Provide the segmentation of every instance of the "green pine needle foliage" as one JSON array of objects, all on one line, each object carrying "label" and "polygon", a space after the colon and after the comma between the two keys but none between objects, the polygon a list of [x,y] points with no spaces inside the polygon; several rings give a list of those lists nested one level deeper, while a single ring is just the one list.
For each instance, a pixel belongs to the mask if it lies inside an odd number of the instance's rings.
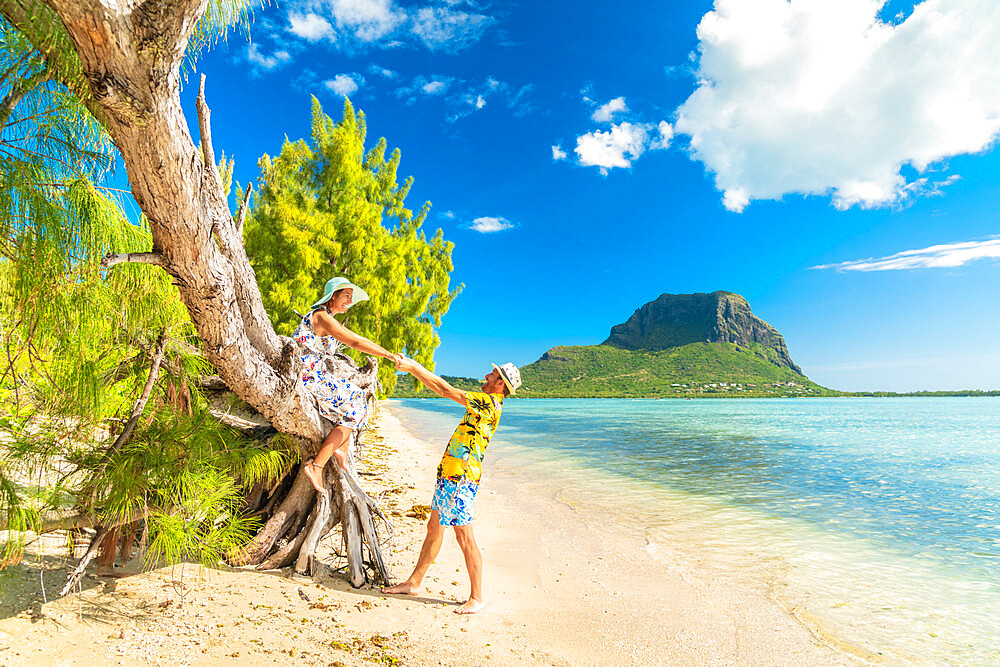
[{"label": "green pine needle foliage", "polygon": [[[403,352],[433,369],[433,354],[440,341],[435,329],[462,288],[450,289],[452,243],[445,241],[440,229],[428,240],[422,228],[431,206],[428,202],[416,214],[404,205],[412,182],[412,177],[399,184],[397,178],[401,155],[397,148],[389,155],[384,137],[366,152],[366,122],[363,112],[356,113],[349,100],[345,100],[342,119],[334,123],[314,97],[310,140],[286,141],[278,157],[263,156],[259,162],[262,172],[245,230],[246,245],[267,310],[278,333],[290,335],[303,315],[322,294],[325,283],[334,276],[345,276],[368,292],[370,299],[351,308],[344,316],[345,326],[392,351]],[[396,380],[392,364],[382,363],[378,372],[384,395],[392,392]]]},{"label": "green pine needle foliage", "polygon": [[[0,526],[7,538],[0,543],[0,567],[18,560],[28,531],[41,529],[46,520],[79,513],[106,525],[129,521],[147,532],[147,560],[216,562],[224,552],[244,544],[256,524],[243,510],[244,495],[257,484],[275,481],[298,457],[285,438],[263,443],[249,440],[211,418],[194,378],[214,371],[201,354],[196,333],[168,275],[159,267],[127,263],[102,270],[100,260],[106,253],[151,251],[152,239],[145,219],[129,220],[115,190],[102,184],[115,160],[113,147],[99,123],[65,84],[74,61],[57,26],[47,36],[34,30],[52,18],[50,10],[39,4],[38,23],[25,33],[0,19],[0,171],[0,507]],[[130,440],[118,450],[110,449],[148,379],[153,351],[163,339],[166,349],[158,380]],[[245,4],[213,3],[192,44],[193,53],[234,22],[246,21]]]}]

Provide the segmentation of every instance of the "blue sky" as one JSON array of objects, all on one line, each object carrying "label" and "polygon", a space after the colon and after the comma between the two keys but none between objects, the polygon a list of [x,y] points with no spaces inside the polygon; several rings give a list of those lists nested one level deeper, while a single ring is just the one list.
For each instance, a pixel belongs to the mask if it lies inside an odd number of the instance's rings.
[{"label": "blue sky", "polygon": [[[238,181],[256,180],[259,155],[278,153],[283,139],[308,136],[310,94],[336,119],[345,95],[367,115],[370,142],[382,136],[402,151],[401,175],[414,177],[410,208],[433,202],[427,233],[440,226],[455,245],[453,282],[466,284],[440,329],[437,372],[478,376],[494,361],[528,364],[556,344],[596,344],[638,307],[661,294],[729,290],[746,296],[756,314],[782,331],[793,358],[813,380],[838,389],[908,389],[1000,388],[1000,307],[1000,239],[997,135],[1000,131],[1000,9],[993,0],[926,0],[920,3],[859,0],[720,0],[712,2],[464,2],[456,0],[298,0],[257,10],[250,43],[235,34],[203,58],[216,150],[235,157]],[[182,93],[193,128],[195,86]]]}]

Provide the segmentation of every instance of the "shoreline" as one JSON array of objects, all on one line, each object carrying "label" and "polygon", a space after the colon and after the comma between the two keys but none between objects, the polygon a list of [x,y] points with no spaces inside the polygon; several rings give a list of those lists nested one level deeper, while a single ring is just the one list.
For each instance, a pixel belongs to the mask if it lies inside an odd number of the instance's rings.
[{"label": "shoreline", "polygon": [[[552,400],[693,400],[708,399],[713,400],[736,399],[742,400],[831,399],[858,398],[876,399],[915,398],[1000,398],[1000,390],[971,390],[967,392],[913,392],[909,393],[875,392],[844,392],[834,395],[756,395],[734,394],[707,394],[644,396],[519,396],[508,399],[517,401]],[[394,396],[386,400],[451,400],[436,396]]]},{"label": "shoreline", "polygon": [[[82,593],[43,603],[38,577],[44,576],[50,593],[74,561],[42,551],[0,574],[4,591],[0,608],[0,665],[171,664],[372,664],[436,665],[773,664],[854,665],[867,661],[769,596],[734,577],[714,582],[706,569],[667,565],[650,557],[641,536],[560,502],[546,480],[520,478],[516,471],[489,471],[476,503],[476,536],[485,557],[486,610],[463,618],[451,612],[468,594],[468,581],[460,551],[450,533],[419,597],[385,596],[376,588],[352,589],[343,577],[289,578],[285,572],[187,566],[140,573],[134,562],[106,577],[88,573]],[[436,466],[450,432],[432,442],[415,437],[388,402],[380,403],[377,430],[369,433],[359,461],[365,487],[383,506],[395,526],[387,556],[392,574],[400,581],[413,567],[425,529],[417,506],[429,504]]]},{"label": "shoreline", "polygon": [[[822,631],[762,591],[740,582],[738,574],[721,584],[703,579],[702,572],[671,566],[651,557],[645,535],[565,503],[551,480],[533,479],[522,470],[512,470],[506,458],[499,469],[487,459],[487,473],[477,501],[476,533],[486,561],[485,587],[489,596],[504,598],[493,602],[493,612],[505,617],[500,624],[522,623],[521,641],[547,647],[549,660],[536,664],[857,664],[873,657]],[[449,434],[443,432],[439,443],[422,442],[429,459],[427,484]],[[393,412],[389,402],[387,412],[404,437],[422,443]],[[458,555],[452,538],[451,550]]]}]

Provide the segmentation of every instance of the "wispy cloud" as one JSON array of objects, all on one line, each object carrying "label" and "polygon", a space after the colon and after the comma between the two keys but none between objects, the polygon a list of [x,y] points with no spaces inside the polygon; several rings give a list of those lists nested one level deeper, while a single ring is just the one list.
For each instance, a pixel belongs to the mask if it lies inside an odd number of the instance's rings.
[{"label": "wispy cloud", "polygon": [[406,104],[415,104],[418,100],[436,98],[443,100],[448,112],[444,120],[453,123],[487,107],[491,100],[498,100],[508,108],[516,116],[522,116],[534,110],[534,106],[527,100],[534,84],[526,84],[518,88],[490,76],[479,82],[470,81],[442,75],[418,75],[408,84],[399,86],[393,91],[396,96],[406,100]]},{"label": "wispy cloud", "polygon": [[373,75],[377,75],[390,80],[395,80],[400,76],[397,72],[373,63],[368,66],[368,72]]},{"label": "wispy cloud", "polygon": [[338,28],[352,35],[361,42],[371,43],[379,41],[392,34],[395,29],[407,20],[407,14],[390,0],[329,0],[326,6],[332,10],[332,15]]},{"label": "wispy cloud", "polygon": [[515,227],[514,223],[502,217],[495,217],[485,216],[474,219],[472,223],[467,227],[471,230],[482,233],[494,233],[506,230]]},{"label": "wispy cloud", "polygon": [[439,97],[451,86],[454,78],[442,75],[433,75],[429,76],[419,75],[413,78],[410,84],[397,87],[392,93],[398,97],[405,99],[407,104],[414,104],[420,97]]},{"label": "wispy cloud", "polygon": [[252,43],[247,47],[246,57],[254,72],[258,72],[262,70],[270,71],[290,62],[292,58],[289,52],[284,50],[278,50],[269,55],[267,55],[261,51],[256,43]]},{"label": "wispy cloud", "polygon": [[457,11],[447,7],[424,7],[416,10],[412,16],[412,33],[418,37],[430,51],[457,52],[478,41],[486,30],[495,22],[494,18],[487,15]]},{"label": "wispy cloud", "polygon": [[[478,42],[497,21],[474,4],[446,1],[442,2],[434,1],[421,5],[405,7],[399,5],[393,0],[292,0],[287,17],[287,31],[309,42],[328,41],[339,49],[351,52],[372,48],[395,48],[403,46],[421,46],[433,52],[457,53]],[[464,11],[458,7],[467,4],[469,11]]]},{"label": "wispy cloud", "polygon": [[433,80],[421,86],[421,89],[424,94],[431,95],[439,95],[444,93],[449,84],[449,80],[437,79],[438,80]]},{"label": "wispy cloud", "polygon": [[986,240],[936,245],[916,250],[908,250],[884,257],[848,261],[839,263],[819,265],[810,268],[819,270],[826,269],[834,269],[840,271],[877,271],[934,268],[954,268],[976,260],[990,258],[1000,258],[1000,236]]},{"label": "wispy cloud", "polygon": [[504,94],[508,95],[507,100],[507,107],[513,111],[514,116],[521,117],[528,115],[535,110],[535,106],[528,101],[528,96],[534,88],[534,84],[529,83],[520,87],[516,92],[512,91],[509,92],[505,89],[501,89]]},{"label": "wispy cloud", "polygon": [[557,161],[565,160],[567,157],[567,152],[562,149],[561,145],[551,145],[552,155],[552,160]]},{"label": "wispy cloud", "polygon": [[[691,158],[703,162],[722,195],[726,208],[739,213],[753,200],[781,198],[784,194],[829,195],[835,208],[897,206],[918,196],[938,194],[948,181],[931,182],[920,173],[952,156],[988,150],[1000,135],[1000,86],[996,86],[996,63],[1000,61],[1000,14],[995,0],[923,0],[914,4],[910,15],[886,21],[879,17],[885,0],[822,0],[779,2],[772,0],[715,0],[713,10],[704,15],[697,29],[699,45],[693,66],[698,87],[676,111],[675,132],[688,136]],[[916,169],[917,177],[909,177],[904,167]]]}]

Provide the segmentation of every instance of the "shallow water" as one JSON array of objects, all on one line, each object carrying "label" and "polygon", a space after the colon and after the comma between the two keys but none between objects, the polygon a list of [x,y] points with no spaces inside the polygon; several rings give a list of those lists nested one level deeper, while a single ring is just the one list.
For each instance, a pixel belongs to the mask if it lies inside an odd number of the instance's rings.
[{"label": "shallow water", "polygon": [[[991,664],[1000,663],[1000,398],[899,398],[895,399],[681,400],[554,399],[508,400],[497,436],[487,453],[484,482],[492,475],[551,480],[558,500],[596,517],[611,511],[617,520],[647,535],[646,551],[668,566],[687,568],[692,576],[734,577],[755,582],[810,623],[849,645],[896,662]],[[392,402],[416,435],[445,444],[462,411],[452,401],[410,399]]]}]

